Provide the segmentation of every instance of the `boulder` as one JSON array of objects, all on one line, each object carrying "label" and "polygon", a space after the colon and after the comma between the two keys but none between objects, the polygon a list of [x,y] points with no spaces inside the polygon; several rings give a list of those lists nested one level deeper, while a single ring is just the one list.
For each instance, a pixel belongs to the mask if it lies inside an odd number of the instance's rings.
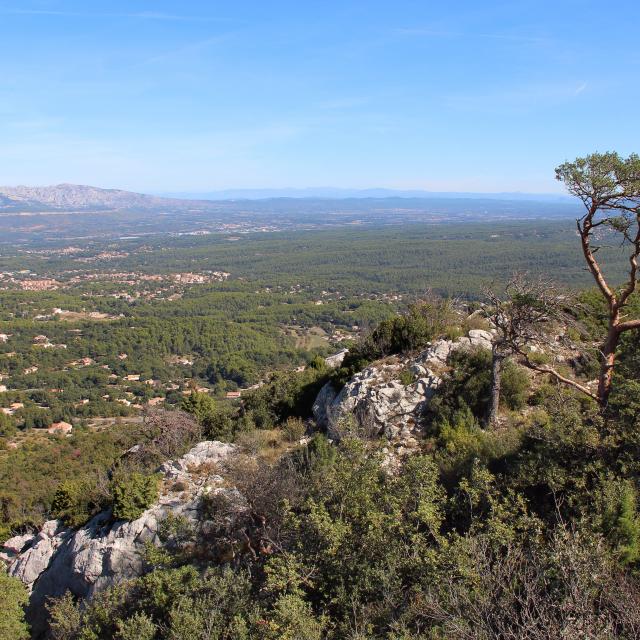
[{"label": "boulder", "polygon": [[15,536],[5,541],[2,545],[3,553],[10,555],[15,555],[20,553],[26,549],[35,540],[36,536],[35,534],[25,534],[21,535]]},{"label": "boulder", "polygon": [[331,368],[336,368],[340,366],[349,350],[345,348],[334,354],[324,359],[324,361],[327,366]]},{"label": "boulder", "polygon": [[471,345],[475,347],[480,347],[491,350],[493,342],[493,337],[491,333],[487,331],[483,330],[479,330],[470,330],[468,334]]},{"label": "boulder", "polygon": [[417,377],[421,377],[427,374],[428,370],[422,365],[417,363],[413,363],[409,368],[409,370],[413,375]]},{"label": "boulder", "polygon": [[326,383],[321,389],[316,398],[312,407],[312,411],[317,424],[322,428],[326,428],[328,424],[328,417],[327,412],[329,408],[333,403],[337,394],[331,383]]},{"label": "boulder", "polygon": [[446,365],[447,360],[455,344],[450,340],[443,339],[435,342],[429,345],[426,350],[422,352],[416,357],[415,362],[427,367],[442,366]]},{"label": "boulder", "polygon": [[344,426],[343,422],[350,415],[355,416],[360,426],[366,429],[370,435],[384,434],[390,438],[398,437],[405,427],[405,434],[412,433],[416,420],[439,383],[439,378],[422,366],[417,371],[424,376],[409,385],[403,385],[398,378],[403,364],[382,364],[376,366],[368,367],[353,377],[338,394],[330,387],[322,389],[314,404],[314,415],[319,425],[326,429],[330,438],[339,439]]},{"label": "boulder", "polygon": [[234,450],[234,446],[230,444],[217,441],[204,441],[199,443],[186,454],[182,458],[164,463],[159,470],[164,476],[167,479],[175,480],[188,479],[190,469],[195,468],[204,463],[214,464],[224,459]]},{"label": "boulder", "polygon": [[45,523],[40,531],[32,540],[28,548],[17,556],[9,566],[9,574],[20,579],[26,585],[30,588],[43,571],[47,569],[55,552],[70,535],[60,521],[53,520]]}]

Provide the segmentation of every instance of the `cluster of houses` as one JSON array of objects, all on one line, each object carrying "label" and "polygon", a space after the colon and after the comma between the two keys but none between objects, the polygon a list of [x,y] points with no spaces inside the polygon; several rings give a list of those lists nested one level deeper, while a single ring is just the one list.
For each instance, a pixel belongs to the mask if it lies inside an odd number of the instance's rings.
[{"label": "cluster of houses", "polygon": [[171,275],[172,280],[177,283],[184,284],[199,284],[217,281],[223,281],[229,278],[231,274],[223,271],[211,271],[213,272],[193,273],[176,273]]},{"label": "cluster of houses", "polygon": [[0,412],[10,416],[15,414],[15,412],[19,410],[24,408],[24,404],[21,402],[15,402],[11,404],[10,403],[9,407],[4,407],[0,408]]},{"label": "cluster of houses", "polygon": [[54,344],[50,342],[49,338],[45,335],[39,335],[35,336],[33,340],[34,346],[38,346],[42,348],[50,348],[67,349],[67,344]]},{"label": "cluster of houses", "polygon": [[19,280],[18,283],[23,290],[30,291],[41,291],[54,290],[59,288],[60,284],[59,282],[53,279],[26,279],[24,280]]},{"label": "cluster of houses", "polygon": [[[69,435],[72,431],[73,427],[70,423],[63,421],[59,421],[51,424],[47,429],[48,434]],[[25,405],[21,402],[15,402],[6,407],[1,407],[0,412],[7,416],[11,416],[21,409],[24,409]],[[6,391],[6,386],[3,390]]]},{"label": "cluster of houses", "polygon": [[63,421],[52,423],[47,429],[47,433],[54,435],[70,435],[73,429],[73,427],[70,423]]},{"label": "cluster of houses", "polygon": [[[46,430],[48,434],[69,436],[73,430],[73,425],[65,421],[53,422]],[[328,367],[338,367],[349,350],[343,349],[324,360]],[[226,400],[236,400],[241,398],[244,392],[259,388],[265,382],[260,382],[247,389],[230,391],[226,392]],[[129,407],[139,409],[143,408],[142,404],[135,403],[136,399],[133,393],[127,391],[128,398],[115,398],[115,401]],[[194,384],[192,380],[190,388],[182,388],[181,395],[188,396],[195,392],[210,393],[212,389]],[[24,408],[24,403],[16,402],[9,406],[0,408],[0,412],[10,416]],[[173,356],[170,360],[171,364],[192,365],[194,361],[185,356]],[[90,366],[96,364],[94,359],[86,357],[69,363],[69,366]],[[43,335],[33,337],[33,343],[44,347],[53,346],[47,336]],[[147,406],[155,406],[162,405],[165,401],[165,396],[151,398],[146,402]],[[129,382],[141,382],[142,374],[132,373],[124,376],[123,380]],[[171,383],[165,387],[166,391],[177,391],[181,390],[181,385]],[[161,385],[160,381],[149,379],[143,382],[153,388]],[[38,372],[38,367],[32,366],[24,370],[25,375]],[[6,334],[0,334],[0,343],[6,343],[11,336]],[[76,408],[90,403],[88,398],[76,403]],[[117,358],[124,360],[128,358],[127,353],[120,353]],[[0,383],[0,393],[7,392],[7,386]],[[118,379],[118,375],[112,374],[109,378],[114,380]],[[113,398],[108,394],[101,397],[107,400]],[[298,367],[296,371],[303,371],[306,367]],[[51,389],[52,393],[63,391],[58,389]],[[108,365],[103,365],[104,369],[109,369]],[[4,379],[0,375],[0,382]]]},{"label": "cluster of houses", "polygon": [[88,357],[83,357],[83,358],[69,362],[67,366],[74,367],[85,367],[90,366],[95,364],[95,362],[92,358]]}]

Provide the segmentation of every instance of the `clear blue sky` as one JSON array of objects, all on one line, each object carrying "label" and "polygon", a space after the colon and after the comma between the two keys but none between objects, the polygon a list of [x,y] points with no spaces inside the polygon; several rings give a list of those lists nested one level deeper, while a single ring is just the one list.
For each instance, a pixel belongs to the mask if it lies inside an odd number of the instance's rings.
[{"label": "clear blue sky", "polygon": [[445,2],[419,1],[268,1],[70,1],[0,0],[0,184],[46,184],[72,182],[155,192],[253,187],[298,187],[315,186],[417,188],[464,191],[558,191],[552,169],[560,162],[594,150],[640,151],[640,2],[558,0]]}]

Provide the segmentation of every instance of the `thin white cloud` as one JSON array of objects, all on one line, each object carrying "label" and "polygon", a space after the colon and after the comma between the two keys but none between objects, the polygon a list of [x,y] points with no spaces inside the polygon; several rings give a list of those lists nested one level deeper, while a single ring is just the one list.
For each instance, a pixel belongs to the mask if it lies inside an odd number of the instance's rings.
[{"label": "thin white cloud", "polygon": [[550,41],[546,38],[528,35],[505,33],[469,32],[465,32],[442,29],[414,27],[416,28],[398,28],[393,30],[395,35],[410,37],[423,37],[465,39],[472,39],[474,38],[533,44],[542,44]]},{"label": "thin white cloud", "polygon": [[572,100],[587,88],[587,82],[574,83],[566,82],[567,83],[532,84],[501,88],[492,91],[481,93],[464,93],[448,95],[445,99],[447,106],[462,111],[513,112],[530,111],[557,105]]}]

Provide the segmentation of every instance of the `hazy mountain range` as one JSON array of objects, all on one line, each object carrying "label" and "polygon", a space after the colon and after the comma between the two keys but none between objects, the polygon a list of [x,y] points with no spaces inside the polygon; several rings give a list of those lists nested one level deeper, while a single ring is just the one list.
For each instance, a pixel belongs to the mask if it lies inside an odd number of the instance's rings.
[{"label": "hazy mountain range", "polygon": [[402,198],[431,200],[454,199],[516,201],[534,201],[548,203],[556,202],[565,204],[570,201],[566,196],[549,194],[499,193],[444,193],[410,190],[372,189],[360,190],[325,188],[291,189],[252,189],[215,191],[203,193],[177,193],[157,195],[150,195],[114,189],[104,189],[87,185],[61,184],[52,186],[34,187],[28,186],[0,187],[0,210],[8,211],[57,210],[148,210],[165,209],[178,210],[208,208],[214,202],[234,200],[264,200],[281,198],[300,199],[375,199]]},{"label": "hazy mountain range", "polygon": [[310,188],[252,189],[233,189],[199,192],[171,192],[161,193],[157,195],[179,198],[185,198],[201,200],[216,200],[243,199],[250,200],[280,198],[288,198],[305,199],[309,198],[338,199],[363,198],[409,198],[432,199],[450,198],[454,199],[513,200],[511,201],[528,200],[546,202],[566,202],[570,197],[563,194],[541,194],[517,192],[500,192],[492,193],[470,192],[437,192],[422,190],[405,190],[382,188],[354,189],[327,187],[308,187]]},{"label": "hazy mountain range", "polygon": [[49,209],[124,209],[155,209],[164,207],[181,208],[190,205],[185,200],[154,196],[113,189],[103,189],[91,186],[68,184],[39,187],[22,186],[10,187],[0,187],[0,208],[16,210],[40,208]]}]

